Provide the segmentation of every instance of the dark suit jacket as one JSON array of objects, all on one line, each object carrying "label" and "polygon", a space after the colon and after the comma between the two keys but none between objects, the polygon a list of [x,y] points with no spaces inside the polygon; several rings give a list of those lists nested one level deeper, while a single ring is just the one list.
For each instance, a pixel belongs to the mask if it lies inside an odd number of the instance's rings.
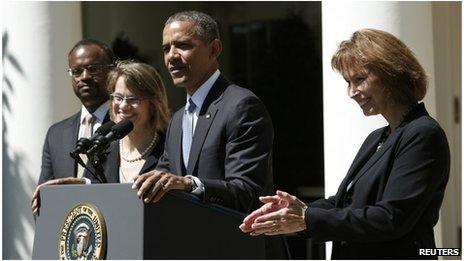
[{"label": "dark suit jacket", "polygon": [[[306,212],[307,234],[317,240],[333,241],[332,259],[425,259],[427,256],[418,256],[420,248],[435,248],[433,228],[437,221],[449,173],[450,157],[448,143],[444,132],[436,121],[429,116],[422,102],[410,112],[403,122],[388,138],[380,150],[375,152],[382,134],[388,127],[381,128],[371,133],[362,145],[336,195],[310,204]],[[353,186],[347,186],[352,181]]]},{"label": "dark suit jacket", "polygon": [[[119,143],[120,142],[116,141],[111,143],[107,151],[107,160],[103,163],[104,173],[109,184],[110,183],[119,183],[119,168],[120,164]],[[159,159],[163,153],[164,147],[165,137],[164,133],[158,132],[159,138],[158,142],[147,157],[145,162],[139,174],[145,173],[155,169]],[[85,177],[90,179],[92,183],[99,183],[101,182],[97,179],[90,173],[86,170],[84,173]],[[88,167],[93,170],[89,163]]]},{"label": "dark suit jacket", "polygon": [[182,119],[184,108],[182,108],[174,114],[167,131],[165,148],[164,153],[158,164],[157,169],[179,175],[193,175],[198,177],[205,185],[204,201],[218,204],[244,212],[249,212],[260,205],[258,196],[273,192],[272,162],[273,128],[271,119],[263,103],[250,91],[233,84],[227,80],[221,75],[210,90],[201,108],[192,143],[189,159],[189,166],[185,169],[182,158]]},{"label": "dark suit jacket", "polygon": [[[198,177],[205,186],[203,201],[222,205],[243,212],[247,213],[261,205],[257,197],[266,194],[273,194],[272,157],[272,152],[274,133],[271,119],[263,103],[250,91],[231,83],[221,75],[216,81],[207,96],[201,108],[192,143],[189,159],[189,166],[184,166],[182,155],[182,119],[185,108],[182,108],[173,115],[166,136],[166,141],[163,155],[160,160],[156,169],[169,172],[178,175],[193,175]],[[267,259],[284,259],[288,257],[282,237],[268,237],[265,242]]]},{"label": "dark suit jacket", "polygon": [[[43,148],[41,171],[38,184],[40,184],[49,180],[66,177],[76,177],[77,166],[73,158],[69,154],[76,146],[79,129],[81,112],[79,112],[64,120],[54,124],[48,130]],[[108,112],[103,123],[109,120]]]}]

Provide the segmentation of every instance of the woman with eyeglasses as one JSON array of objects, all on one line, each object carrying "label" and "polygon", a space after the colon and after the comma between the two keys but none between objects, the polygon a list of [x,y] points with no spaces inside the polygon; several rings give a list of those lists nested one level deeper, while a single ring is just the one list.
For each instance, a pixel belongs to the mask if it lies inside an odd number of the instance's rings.
[{"label": "woman with eyeglasses", "polygon": [[[154,169],[164,150],[164,133],[170,117],[166,93],[162,79],[156,69],[147,64],[133,61],[119,61],[113,69],[108,73],[107,87],[110,97],[110,118],[116,123],[124,119],[129,119],[134,125],[134,129],[126,136],[117,142],[113,142],[108,149],[107,159],[104,165],[104,173],[109,183],[129,183],[140,174]],[[94,183],[99,182],[87,171],[84,175]]]},{"label": "woman with eyeglasses", "polygon": [[[156,69],[147,64],[133,61],[119,61],[108,74],[107,85],[111,100],[109,112],[112,121],[117,123],[124,119],[129,119],[134,125],[133,130],[126,136],[118,142],[111,143],[107,151],[107,160],[103,163],[104,175],[109,183],[131,183],[135,177],[142,173],[147,172],[155,168],[164,150],[165,130],[170,118],[170,114],[164,85],[160,76]],[[44,183],[36,188],[31,205],[33,213],[39,212],[40,204],[40,187],[47,184],[59,185],[97,183],[101,182],[85,169],[84,178],[71,177],[55,179],[50,183]],[[95,73],[103,67],[87,66],[85,69]],[[82,68],[81,71],[71,71],[72,74],[78,74],[83,72]],[[91,169],[90,164],[86,165]]]}]

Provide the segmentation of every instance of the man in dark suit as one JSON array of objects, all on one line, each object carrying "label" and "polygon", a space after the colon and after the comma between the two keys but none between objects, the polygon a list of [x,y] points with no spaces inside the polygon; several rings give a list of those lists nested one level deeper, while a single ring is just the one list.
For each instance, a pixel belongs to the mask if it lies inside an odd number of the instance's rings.
[{"label": "man in dark suit", "polygon": [[[206,14],[194,11],[187,11],[174,14],[166,21],[163,33],[163,42],[164,62],[176,86],[184,88],[187,92],[186,105],[174,114],[167,131],[164,153],[158,163],[156,170],[144,174],[136,178],[133,188],[137,190],[139,197],[143,197],[145,202],[157,202],[168,190],[181,190],[195,194],[205,202],[218,204],[247,213],[259,204],[258,197],[273,190],[272,164],[273,128],[271,119],[263,103],[250,91],[228,81],[219,71],[217,59],[222,50],[222,43],[220,39],[216,22]],[[280,238],[267,241],[268,258],[287,258]]]},{"label": "man in dark suit", "polygon": [[76,177],[81,182],[85,182],[79,174],[83,173],[69,154],[75,147],[78,139],[85,136],[86,126],[89,125],[90,134],[105,122],[109,120],[108,111],[108,94],[106,88],[106,84],[107,74],[114,59],[113,51],[105,44],[95,40],[81,40],[71,49],[68,55],[69,68],[68,71],[71,77],[72,86],[75,94],[81,101],[82,107],[80,111],[68,118],[52,125],[48,130],[43,149],[41,173],[38,181],[39,185],[35,191],[32,200],[32,205],[33,213],[38,210],[39,202],[39,189],[41,184],[49,184],[78,183]]},{"label": "man in dark suit", "polygon": [[150,172],[138,177],[134,185],[148,202],[156,202],[168,191],[173,189],[193,192],[207,202],[220,204],[244,212],[248,212],[258,205],[257,197],[272,190],[272,160],[273,126],[269,115],[264,105],[253,93],[230,82],[219,72],[217,59],[223,49],[216,23],[210,16],[199,12],[190,11],[175,14],[167,20],[163,33],[164,62],[176,86],[185,88],[187,93],[187,105],[175,113],[168,128],[164,153],[157,166],[157,171]]}]

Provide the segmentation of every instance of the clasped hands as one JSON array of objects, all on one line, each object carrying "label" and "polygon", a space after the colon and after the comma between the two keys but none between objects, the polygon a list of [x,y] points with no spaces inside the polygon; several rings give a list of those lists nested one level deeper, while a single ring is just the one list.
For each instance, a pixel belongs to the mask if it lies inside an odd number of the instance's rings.
[{"label": "clasped hands", "polygon": [[249,233],[253,236],[263,235],[276,235],[292,233],[302,231],[306,229],[305,214],[307,207],[305,203],[304,203],[294,196],[290,195],[289,193],[278,190],[275,196],[269,196],[259,197],[259,199],[264,205],[247,216],[239,227],[244,233]]}]

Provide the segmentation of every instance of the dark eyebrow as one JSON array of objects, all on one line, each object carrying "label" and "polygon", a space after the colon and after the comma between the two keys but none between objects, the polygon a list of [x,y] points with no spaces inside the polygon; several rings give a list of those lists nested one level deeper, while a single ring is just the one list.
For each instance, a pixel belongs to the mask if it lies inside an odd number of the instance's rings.
[{"label": "dark eyebrow", "polygon": [[189,43],[193,41],[189,38],[179,38],[181,39],[177,39],[173,41],[171,41],[167,43],[163,43],[163,47],[165,45],[177,44],[182,43]]},{"label": "dark eyebrow", "polygon": [[345,81],[348,81],[348,79],[352,79],[363,78],[367,77],[367,73],[365,72],[356,72],[351,75],[343,75],[343,79],[344,77]]}]

